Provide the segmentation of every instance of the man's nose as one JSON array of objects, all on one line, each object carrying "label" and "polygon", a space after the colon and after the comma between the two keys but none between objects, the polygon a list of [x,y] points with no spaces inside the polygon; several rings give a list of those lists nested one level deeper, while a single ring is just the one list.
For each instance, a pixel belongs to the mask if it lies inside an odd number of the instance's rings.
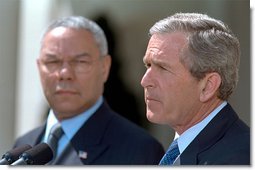
[{"label": "man's nose", "polygon": [[151,68],[147,69],[143,77],[142,76],[141,84],[143,88],[152,87],[153,85],[153,74],[152,76],[153,73]]},{"label": "man's nose", "polygon": [[71,65],[69,64],[71,63],[65,62],[64,61],[59,71],[59,78],[62,80],[68,80],[73,79],[74,75],[74,71]]}]

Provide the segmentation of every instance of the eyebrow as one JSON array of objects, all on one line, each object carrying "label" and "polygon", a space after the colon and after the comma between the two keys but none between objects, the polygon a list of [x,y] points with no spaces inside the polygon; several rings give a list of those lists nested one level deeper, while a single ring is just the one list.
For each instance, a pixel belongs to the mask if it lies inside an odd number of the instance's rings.
[{"label": "eyebrow", "polygon": [[157,65],[163,65],[167,66],[168,64],[162,60],[157,58],[156,59],[154,58],[149,58],[145,56],[143,58],[143,62],[145,63],[149,63],[147,62],[153,63]]},{"label": "eyebrow", "polygon": [[[70,57],[76,58],[87,57],[91,57],[91,55],[89,53],[85,52],[84,53],[76,54]],[[46,53],[45,56],[48,58],[58,58],[58,55],[50,53]]]},{"label": "eyebrow", "polygon": [[147,64],[149,63],[155,65],[156,66],[160,66],[164,67],[168,70],[172,72],[171,69],[172,71],[172,65],[161,59],[157,58],[149,58],[149,59],[145,57],[144,56],[143,61],[146,65]]},{"label": "eyebrow", "polygon": [[50,59],[53,58],[57,58],[57,55],[51,53],[47,53],[46,52],[45,57]]},{"label": "eyebrow", "polygon": [[89,53],[85,52],[83,53],[74,55],[73,57],[91,57],[91,55]]}]

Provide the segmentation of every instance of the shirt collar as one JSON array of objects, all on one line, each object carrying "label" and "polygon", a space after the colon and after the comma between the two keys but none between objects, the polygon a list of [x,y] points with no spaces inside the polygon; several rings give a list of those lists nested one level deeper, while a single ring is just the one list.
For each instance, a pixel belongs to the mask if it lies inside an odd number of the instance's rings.
[{"label": "shirt collar", "polygon": [[[85,122],[93,115],[103,102],[103,98],[101,95],[100,97],[96,102],[94,105],[84,112],[74,117],[61,121],[61,125],[64,132],[68,139],[71,140],[72,138]],[[58,123],[58,121],[52,109],[51,109],[48,116],[47,120],[46,127],[45,135],[43,141],[46,142],[51,128],[57,123]]]},{"label": "shirt collar", "polygon": [[194,139],[205,127],[220,111],[221,110],[227,105],[227,102],[225,101],[220,105],[213,111],[204,119],[200,122],[193,126],[187,130],[182,134],[179,137],[178,133],[175,133],[175,137],[174,139],[178,138],[178,146],[181,154],[186,148]]}]

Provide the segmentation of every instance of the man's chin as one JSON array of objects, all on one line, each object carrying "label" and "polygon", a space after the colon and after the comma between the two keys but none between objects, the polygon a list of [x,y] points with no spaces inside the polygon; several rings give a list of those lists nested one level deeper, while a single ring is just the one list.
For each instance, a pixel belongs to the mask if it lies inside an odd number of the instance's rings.
[{"label": "man's chin", "polygon": [[162,124],[162,120],[161,122],[159,115],[152,112],[148,112],[147,110],[146,116],[149,121],[153,123],[160,124]]},{"label": "man's chin", "polygon": [[62,110],[59,110],[55,112],[55,116],[60,120],[68,119],[78,115],[81,113],[76,112],[72,112],[72,110],[69,110],[69,113],[68,110],[69,109],[64,110],[60,109]]}]

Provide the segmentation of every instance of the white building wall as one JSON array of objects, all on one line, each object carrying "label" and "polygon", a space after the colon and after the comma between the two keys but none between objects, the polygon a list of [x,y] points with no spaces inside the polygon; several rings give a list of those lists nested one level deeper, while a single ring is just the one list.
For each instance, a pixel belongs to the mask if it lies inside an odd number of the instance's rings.
[{"label": "white building wall", "polygon": [[0,24],[1,22],[0,31],[0,109],[1,107],[0,116],[0,154],[9,149],[12,145],[14,134],[14,127],[15,101],[16,65],[16,54],[17,45],[18,17],[19,5],[18,1],[12,1],[6,0],[0,2]]}]

